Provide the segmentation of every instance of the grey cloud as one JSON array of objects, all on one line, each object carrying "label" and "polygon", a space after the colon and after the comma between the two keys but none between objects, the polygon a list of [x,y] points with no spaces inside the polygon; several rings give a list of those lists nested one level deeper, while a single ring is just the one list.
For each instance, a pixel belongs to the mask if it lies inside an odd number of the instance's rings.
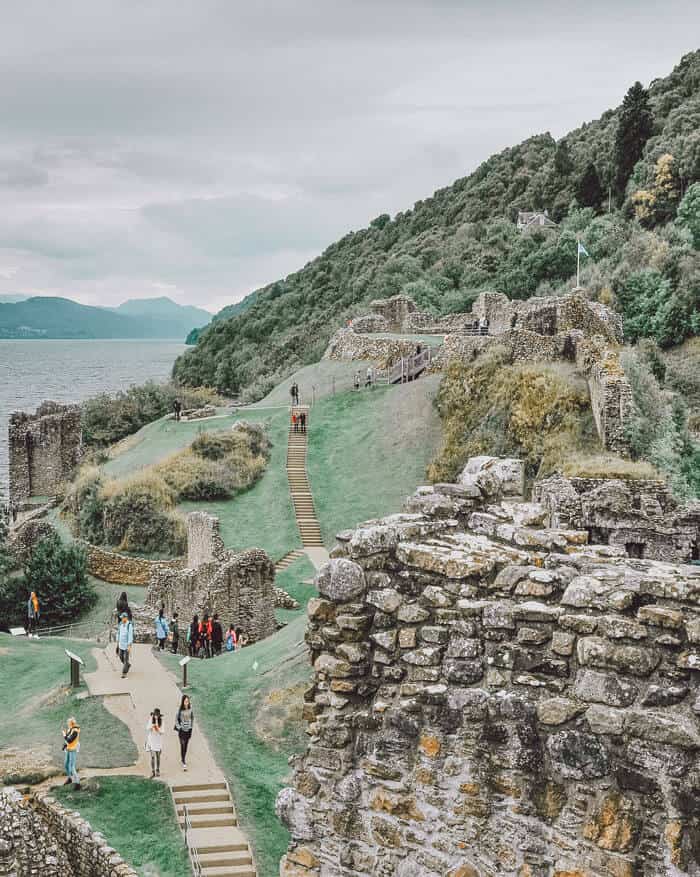
[{"label": "grey cloud", "polygon": [[4,209],[0,215],[0,292],[52,292],[106,305],[173,285],[178,298],[217,308],[297,268],[345,231],[364,225],[380,212],[396,213],[473,169],[491,153],[545,129],[557,136],[619,101],[630,82],[665,74],[691,44],[700,26],[700,9],[690,0],[669,0],[664,9],[664,44],[652,52],[638,47],[658,46],[658,5],[650,0],[591,0],[584,8],[549,0],[479,2],[475,0],[266,0],[246,4],[221,0],[150,0],[145,4],[114,0],[69,0],[53,6],[42,0],[24,0],[4,8],[0,33],[0,184]]}]

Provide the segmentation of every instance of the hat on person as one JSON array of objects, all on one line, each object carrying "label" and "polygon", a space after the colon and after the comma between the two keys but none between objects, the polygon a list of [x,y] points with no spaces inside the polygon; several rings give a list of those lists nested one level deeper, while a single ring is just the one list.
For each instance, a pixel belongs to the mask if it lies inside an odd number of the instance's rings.
[{"label": "hat on person", "polygon": [[122,612],[120,616],[120,620],[125,619],[125,618],[128,619],[128,613],[124,612]]}]

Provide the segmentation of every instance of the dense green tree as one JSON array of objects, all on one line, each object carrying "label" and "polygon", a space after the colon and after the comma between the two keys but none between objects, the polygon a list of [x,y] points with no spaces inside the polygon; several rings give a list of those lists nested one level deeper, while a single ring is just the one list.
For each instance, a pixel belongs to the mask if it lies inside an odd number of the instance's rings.
[{"label": "dense green tree", "polygon": [[561,139],[557,144],[556,150],[554,156],[554,167],[555,171],[559,177],[567,177],[572,173],[574,166],[566,139]]},{"label": "dense green tree", "polygon": [[628,91],[624,98],[618,121],[614,148],[615,188],[620,200],[624,197],[626,186],[635,166],[642,156],[644,146],[653,133],[654,121],[649,102],[649,95],[640,82],[636,82]]},{"label": "dense green tree", "polygon": [[599,210],[604,197],[604,193],[598,172],[594,163],[590,161],[578,182],[576,190],[576,198],[579,204],[583,207],[590,207],[597,211]]},{"label": "dense green tree", "polygon": [[98,596],[87,580],[85,549],[74,543],[64,545],[55,533],[38,542],[25,568],[24,588],[27,598],[31,591],[36,591],[41,603],[42,622],[52,624],[57,624],[74,619],[94,605]]},{"label": "dense green tree", "polygon": [[700,183],[694,183],[687,191],[678,208],[676,224],[680,227],[687,230],[690,234],[693,245],[696,250],[700,250]]}]

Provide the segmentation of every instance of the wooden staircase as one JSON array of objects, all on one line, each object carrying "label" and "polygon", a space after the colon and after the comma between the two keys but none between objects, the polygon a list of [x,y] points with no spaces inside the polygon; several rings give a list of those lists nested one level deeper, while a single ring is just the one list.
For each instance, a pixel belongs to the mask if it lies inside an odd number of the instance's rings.
[{"label": "wooden staircase", "polygon": [[304,550],[298,549],[293,549],[281,558],[275,563],[275,572],[278,573],[283,571],[298,559],[305,556]]},{"label": "wooden staircase", "polygon": [[256,870],[250,848],[245,837],[239,828],[234,806],[227,783],[223,781],[202,783],[178,783],[170,787],[179,823],[185,837],[194,877],[256,877]]},{"label": "wooden staircase", "polygon": [[[307,433],[296,432],[290,424],[288,443],[287,466],[287,472],[291,495],[303,548],[323,547],[320,528],[315,512],[311,490],[306,471]],[[309,427],[310,413],[308,408],[297,406],[292,411],[306,411],[307,431]]]}]

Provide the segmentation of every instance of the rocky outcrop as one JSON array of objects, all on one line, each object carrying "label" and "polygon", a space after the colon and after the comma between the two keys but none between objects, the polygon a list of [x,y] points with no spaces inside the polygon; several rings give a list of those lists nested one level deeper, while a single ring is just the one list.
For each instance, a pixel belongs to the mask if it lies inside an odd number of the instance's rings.
[{"label": "rocky outcrop", "polygon": [[404,512],[341,534],[329,564],[317,576],[318,597],[310,601],[307,640],[314,668],[313,682],[304,699],[311,743],[295,765],[294,787],[281,792],[277,810],[293,836],[280,870],[287,877],[381,875],[419,877],[516,877],[652,877],[699,874],[700,750],[700,568],[626,558],[623,547],[589,544],[586,530],[544,526],[545,506],[506,498],[493,466],[464,474],[461,484],[421,488]]},{"label": "rocky outcrop", "polygon": [[622,547],[630,557],[658,559],[673,562],[689,562],[700,558],[700,501],[679,505],[663,481],[642,479],[566,478],[558,474],[534,483],[533,498],[546,508],[548,524],[555,527],[570,527],[587,530],[592,541]]}]

